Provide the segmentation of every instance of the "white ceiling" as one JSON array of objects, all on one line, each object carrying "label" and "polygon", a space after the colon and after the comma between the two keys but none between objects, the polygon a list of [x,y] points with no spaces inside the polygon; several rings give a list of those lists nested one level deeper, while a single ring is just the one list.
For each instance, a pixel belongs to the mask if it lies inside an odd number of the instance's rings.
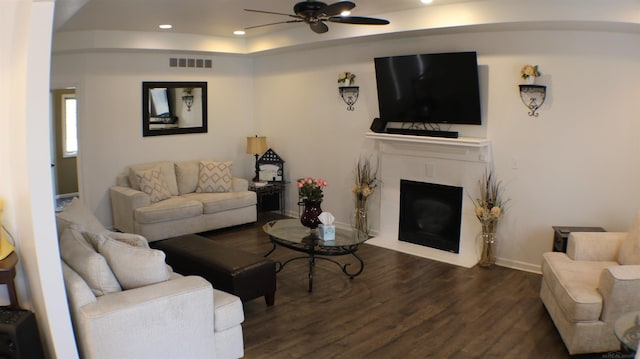
[{"label": "white ceiling", "polygon": [[[296,0],[115,0],[57,0],[54,26],[57,32],[96,30],[111,30],[153,32],[168,31],[157,28],[161,24],[173,24],[173,29],[169,32],[226,37],[236,37],[232,32],[247,27],[291,19],[285,16],[245,12],[244,8],[285,13],[291,13]],[[356,6],[351,15],[385,18],[385,14],[404,10],[480,0],[435,0],[429,5],[424,5],[418,0],[355,0]],[[268,26],[247,31],[246,37],[258,36],[295,27],[307,26],[303,24],[297,23]],[[369,25],[355,25],[328,23],[329,27],[364,26]]]}]

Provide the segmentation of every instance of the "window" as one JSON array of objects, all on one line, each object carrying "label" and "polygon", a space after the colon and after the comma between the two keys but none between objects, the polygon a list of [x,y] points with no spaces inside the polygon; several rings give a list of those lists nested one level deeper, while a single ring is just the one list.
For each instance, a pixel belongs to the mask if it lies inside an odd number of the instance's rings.
[{"label": "window", "polygon": [[63,154],[64,158],[77,156],[78,149],[77,134],[77,102],[75,94],[64,94],[62,97],[62,113],[63,119],[62,123],[63,129],[62,128],[63,138]]}]

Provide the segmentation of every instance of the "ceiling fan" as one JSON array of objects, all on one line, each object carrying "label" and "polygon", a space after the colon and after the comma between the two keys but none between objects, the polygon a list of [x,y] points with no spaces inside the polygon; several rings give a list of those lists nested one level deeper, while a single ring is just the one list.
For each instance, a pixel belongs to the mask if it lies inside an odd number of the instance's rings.
[{"label": "ceiling fan", "polygon": [[287,23],[298,23],[303,22],[308,24],[312,31],[319,34],[327,32],[329,29],[325,22],[330,22],[361,25],[384,25],[389,24],[389,20],[368,17],[350,16],[339,16],[342,12],[351,10],[357,5],[349,1],[340,1],[332,4],[328,4],[318,1],[309,1],[297,2],[292,9],[295,14],[290,14],[260,10],[244,9],[246,11],[287,16],[294,19],[248,27],[245,30],[266,26]]}]

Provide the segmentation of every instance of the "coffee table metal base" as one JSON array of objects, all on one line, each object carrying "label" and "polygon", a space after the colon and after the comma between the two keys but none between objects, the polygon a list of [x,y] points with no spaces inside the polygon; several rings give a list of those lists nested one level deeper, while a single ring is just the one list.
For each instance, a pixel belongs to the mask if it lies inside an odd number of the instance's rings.
[{"label": "coffee table metal base", "polygon": [[[312,292],[313,288],[313,277],[315,269],[315,263],[316,259],[327,261],[335,264],[340,267],[343,273],[352,279],[362,273],[364,268],[364,261],[356,253],[358,245],[344,247],[314,248],[313,246],[305,248],[280,242],[276,242],[272,240],[272,249],[264,255],[267,257],[272,253],[273,253],[278,245],[300,252],[306,253],[306,255],[288,259],[284,262],[276,261],[276,273],[278,273],[289,263],[296,260],[307,259],[309,263],[308,282],[308,292]],[[348,255],[350,254],[359,261],[359,269],[354,272],[350,272],[348,269],[351,263],[343,264],[326,256],[341,256]]]}]

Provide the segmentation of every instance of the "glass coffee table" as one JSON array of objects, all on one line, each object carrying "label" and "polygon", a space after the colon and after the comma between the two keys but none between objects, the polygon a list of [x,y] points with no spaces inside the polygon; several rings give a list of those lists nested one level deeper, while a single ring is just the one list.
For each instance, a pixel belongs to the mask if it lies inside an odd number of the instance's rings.
[{"label": "glass coffee table", "polygon": [[[291,258],[283,262],[276,261],[276,273],[280,272],[287,264],[295,260],[302,259],[308,259],[309,263],[308,284],[308,291],[312,293],[315,261],[317,259],[328,261],[337,265],[341,268],[343,273],[352,279],[361,274],[364,268],[364,262],[356,253],[360,245],[368,239],[368,235],[364,232],[344,230],[336,227],[335,240],[327,241],[320,239],[317,234],[317,230],[312,230],[301,225],[299,219],[287,219],[268,222],[263,227],[264,232],[269,235],[273,248],[264,256],[266,257],[273,253],[278,246],[284,247],[305,254],[302,256]],[[349,271],[350,263],[342,264],[328,257],[339,256],[345,255],[351,255],[359,261],[359,269],[355,271]]]},{"label": "glass coffee table", "polygon": [[640,310],[635,312],[631,312],[623,315],[618,319],[616,321],[614,325],[614,331],[616,336],[621,343],[621,348],[623,352],[637,352],[640,339]]}]

